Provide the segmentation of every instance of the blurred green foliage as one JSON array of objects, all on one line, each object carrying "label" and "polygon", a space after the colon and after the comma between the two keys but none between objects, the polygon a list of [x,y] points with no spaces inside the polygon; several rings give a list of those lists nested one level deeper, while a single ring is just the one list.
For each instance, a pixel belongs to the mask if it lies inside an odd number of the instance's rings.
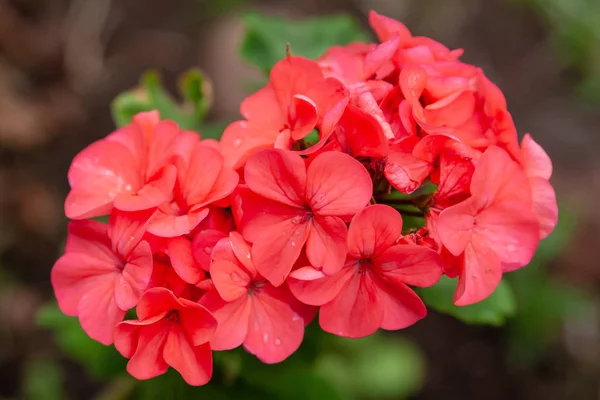
[{"label": "blurred green foliage", "polygon": [[289,42],[292,55],[315,59],[319,57],[330,47],[336,45],[343,45],[357,41],[368,41],[368,36],[350,15],[334,15],[308,18],[301,20],[292,20],[279,17],[263,15],[256,13],[248,13],[243,18],[247,30],[240,47],[240,54],[243,60],[267,73],[275,63],[286,56],[286,46]]},{"label": "blurred green foliage", "polygon": [[453,297],[457,284],[457,280],[442,276],[440,280],[437,284],[430,288],[418,289],[418,292],[426,305],[439,312],[451,315],[464,322],[472,324],[486,324],[496,326],[500,326],[504,324],[507,318],[514,315],[516,311],[516,304],[515,297],[509,284],[504,280],[502,280],[495,291],[486,299],[478,303],[467,306],[455,306],[453,303]]}]

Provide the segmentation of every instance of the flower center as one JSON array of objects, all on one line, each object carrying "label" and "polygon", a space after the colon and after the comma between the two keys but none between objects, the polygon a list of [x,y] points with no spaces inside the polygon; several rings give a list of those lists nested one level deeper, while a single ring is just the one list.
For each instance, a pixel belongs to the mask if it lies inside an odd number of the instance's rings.
[{"label": "flower center", "polygon": [[373,262],[371,258],[362,258],[357,260],[357,272],[360,274],[364,274],[373,267]]},{"label": "flower center", "polygon": [[164,319],[169,322],[173,322],[174,323],[179,321],[179,314],[177,310],[169,310],[164,318]]}]

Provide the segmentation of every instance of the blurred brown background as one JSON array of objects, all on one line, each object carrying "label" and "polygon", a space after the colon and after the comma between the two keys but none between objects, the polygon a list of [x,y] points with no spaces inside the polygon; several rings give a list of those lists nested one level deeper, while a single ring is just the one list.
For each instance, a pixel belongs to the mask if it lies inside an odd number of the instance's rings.
[{"label": "blurred brown background", "polygon": [[[557,16],[551,13],[558,2],[573,12],[563,18],[577,29],[580,16],[590,15],[586,8],[592,5],[599,19],[590,26],[600,26],[599,1],[537,0],[310,0],[299,1],[235,0],[196,1],[188,0],[0,0],[0,398],[18,398],[26,360],[38,353],[53,351],[48,333],[37,329],[32,319],[38,306],[52,297],[48,275],[64,237],[66,222],[61,206],[68,189],[66,174],[71,158],[87,144],[113,130],[109,104],[118,93],[137,84],[140,74],[149,68],[160,68],[169,86],[182,71],[196,65],[202,68],[214,83],[214,105],[209,119],[228,122],[237,118],[240,101],[248,94],[248,84],[261,75],[238,59],[237,49],[244,30],[238,14],[248,9],[297,18],[337,12],[352,13],[364,26],[369,8],[403,21],[414,34],[430,36],[452,48],[465,48],[464,61],[479,65],[503,89],[520,133],[530,132],[552,157],[556,166],[553,181],[563,207],[573,210],[578,220],[575,236],[562,256],[548,267],[556,278],[575,285],[597,300],[600,289],[599,233],[600,221],[600,113],[593,86],[585,86],[586,80],[600,68],[600,35],[585,40],[592,43],[592,55],[574,60],[557,37]],[[575,325],[565,322],[558,337],[534,364],[520,368],[506,361],[505,335],[502,329],[466,326],[446,316],[435,314],[408,331],[427,355],[428,375],[419,399],[600,399],[600,329],[597,309]],[[90,386],[84,381],[69,380],[75,398],[85,398]],[[575,37],[573,47],[582,44]]]}]

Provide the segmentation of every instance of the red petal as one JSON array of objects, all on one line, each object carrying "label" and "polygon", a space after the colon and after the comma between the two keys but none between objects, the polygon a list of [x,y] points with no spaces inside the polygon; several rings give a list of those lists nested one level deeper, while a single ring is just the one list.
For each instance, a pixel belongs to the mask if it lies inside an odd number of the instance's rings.
[{"label": "red petal", "polygon": [[299,348],[304,334],[304,321],[291,307],[288,303],[282,301],[276,296],[272,296],[271,292],[281,290],[266,286],[257,291],[250,299],[252,307],[247,336],[243,347],[250,353],[255,355],[262,361],[268,364],[280,362],[284,360]]},{"label": "red petal", "polygon": [[388,141],[384,134],[381,126],[375,118],[353,105],[348,105],[337,127],[337,133],[344,136],[349,147],[352,155],[356,157],[360,156],[381,158],[388,155],[389,150]]},{"label": "red petal", "polygon": [[143,171],[139,170],[139,161],[120,143],[107,140],[100,140],[90,145],[75,157],[69,170],[68,177],[72,189],[65,202],[65,212],[68,218],[73,219],[88,218],[108,214],[116,197],[120,194],[139,190],[142,185],[142,175]]},{"label": "red petal", "polygon": [[328,275],[332,275],[338,272],[342,267],[346,258],[347,244],[346,246],[347,229],[345,224],[339,217],[321,216],[315,216],[311,222],[310,230],[306,244],[306,254],[311,264],[315,267],[322,268],[324,273]]},{"label": "red petal", "polygon": [[175,296],[172,291],[165,288],[160,288],[152,288],[147,290],[140,299],[136,308],[137,315],[139,320],[142,321],[152,318],[158,315],[165,315],[168,311],[180,309],[182,306],[178,299]]},{"label": "red petal", "polygon": [[116,325],[113,333],[114,341],[114,345],[121,355],[127,358],[131,358],[134,355],[138,345],[139,337],[139,333],[142,326],[153,324],[162,320],[163,316],[159,315],[155,317],[144,321],[134,320],[125,320]]},{"label": "red petal", "polygon": [[177,143],[183,135],[176,123],[172,121],[159,121],[152,129],[152,133],[147,136],[148,148],[146,175],[146,180],[152,177],[171,160],[170,159],[175,153]]},{"label": "red petal", "polygon": [[175,215],[171,213],[167,213],[163,210],[159,209],[150,222],[147,229],[148,232],[154,235],[167,238],[172,238],[188,234],[202,221],[209,215],[209,208],[201,208],[182,215]]},{"label": "red petal", "polygon": [[114,299],[114,286],[113,279],[110,275],[105,277],[99,277],[87,287],[88,290],[84,293],[79,302],[77,311],[82,329],[93,339],[103,344],[108,345],[113,342],[113,328],[124,318],[125,312],[118,307]]},{"label": "red petal", "polygon": [[315,127],[318,121],[319,117],[316,104],[309,98],[303,95],[294,95],[292,99],[290,114],[290,121],[292,125],[291,132],[291,136],[293,140],[298,140],[302,139],[310,133]]},{"label": "red petal", "polygon": [[323,79],[323,75],[318,65],[315,61],[300,57],[293,56],[284,58],[275,64],[271,70],[270,75],[270,81],[281,109],[285,111],[289,110],[291,104],[292,98],[295,94],[305,94],[309,88]]},{"label": "red petal", "polygon": [[266,149],[273,148],[275,142],[281,128],[268,128],[259,124],[247,121],[237,121],[230,124],[224,131],[220,141],[221,148],[221,152],[224,158],[225,166],[236,169],[243,167],[248,158],[260,151]]},{"label": "red petal", "polygon": [[302,249],[307,240],[309,233],[309,224],[293,218],[271,226],[262,233],[254,243],[252,250],[252,258],[259,273],[275,286],[281,285],[285,280],[299,256]]},{"label": "red petal", "polygon": [[201,298],[200,303],[212,312],[218,323],[217,329],[210,342],[211,346],[214,350],[229,350],[237,347],[243,343],[246,338],[251,310],[251,304],[246,296],[241,297],[231,302],[224,301],[216,291],[210,291]]},{"label": "red petal", "polygon": [[412,325],[419,320],[425,317],[427,313],[425,305],[415,292],[409,288],[399,280],[389,278],[378,282],[378,300],[381,304],[384,310],[384,314],[381,326],[382,329],[391,330],[396,330],[405,328]]},{"label": "red petal", "polygon": [[355,214],[368,204],[372,195],[372,183],[368,172],[358,161],[346,154],[338,152],[324,152],[315,158],[309,166],[307,174],[306,197],[316,215],[342,216]]},{"label": "red petal", "polygon": [[374,11],[369,11],[369,23],[381,42],[384,42],[392,38],[397,35],[404,41],[411,38],[411,34],[407,27],[402,23],[391,18],[386,17],[377,13]]},{"label": "red petal", "polygon": [[428,287],[437,283],[442,273],[442,260],[439,254],[433,250],[425,247],[408,244],[399,244],[391,247],[380,256],[373,260],[382,276],[413,286],[422,287]]},{"label": "red petal", "polygon": [[156,207],[167,201],[171,198],[176,178],[176,170],[174,166],[170,165],[160,170],[157,174],[140,189],[136,192],[132,193],[127,192],[119,194],[115,199],[114,203],[114,207],[124,211],[134,211],[143,210]]},{"label": "red petal", "polygon": [[385,166],[384,173],[387,180],[398,190],[403,193],[411,193],[420,187],[424,180],[428,177],[432,170],[432,166],[429,162],[421,160],[413,155],[412,151],[408,151],[397,146],[393,146],[390,150]]},{"label": "red petal", "polygon": [[464,265],[459,277],[459,282],[454,297],[454,303],[459,306],[469,305],[480,301],[488,297],[496,288],[500,282],[502,277],[502,269],[501,264],[497,256],[492,249],[481,243],[470,244],[466,247],[464,255]]},{"label": "red petal", "polygon": [[437,221],[436,228],[437,233],[444,246],[448,248],[451,253],[456,256],[460,255],[470,241],[475,227],[475,217],[479,210],[472,197],[460,203],[446,209],[441,212]]},{"label": "red petal", "polygon": [[[127,365],[127,371],[135,378],[141,380],[149,379],[164,374],[168,369],[168,365],[165,361],[163,355],[163,350],[167,336],[169,332],[169,325],[163,320],[150,325],[144,326],[139,329],[139,337],[136,352],[131,358]],[[120,330],[119,326],[116,330]]]},{"label": "red petal", "polygon": [[542,178],[534,178],[529,179],[531,187],[533,204],[533,211],[537,217],[540,227],[540,239],[543,239],[549,235],[553,231],[557,224],[558,220],[558,210],[555,192],[551,184],[546,180]]},{"label": "red petal", "polygon": [[291,152],[277,149],[264,150],[249,159],[244,170],[244,177],[249,188],[253,191],[267,198],[286,205],[300,207],[304,206],[305,191],[307,179],[304,163],[300,156]]},{"label": "red petal", "polygon": [[[271,84],[259,90],[242,101],[240,108],[240,112],[245,119],[266,128],[270,127],[278,130],[287,123],[287,118],[283,115],[288,110],[281,110],[274,90]],[[265,110],[270,110],[270,112],[265,112]]]},{"label": "red petal", "polygon": [[378,289],[374,282],[369,272],[365,270],[365,273],[355,273],[354,275],[334,299],[320,308],[319,319],[320,325],[323,330],[336,335],[351,338],[358,338],[367,336],[375,333],[380,326],[383,319],[384,311],[382,304],[378,299]]},{"label": "red petal", "polygon": [[206,229],[198,232],[194,237],[192,244],[192,255],[196,263],[205,271],[209,271],[211,259],[212,250],[219,240],[228,237],[227,233],[219,230],[211,229]]},{"label": "red petal", "polygon": [[[291,291],[296,298],[305,304],[318,306],[326,304],[336,297],[349,280],[353,278],[356,272],[356,263],[353,263],[341,269],[337,274],[330,276],[326,276],[316,279],[297,279],[301,277],[297,273],[287,279],[288,285]],[[307,278],[306,273],[302,278]]]},{"label": "red petal", "polygon": [[123,258],[127,258],[132,250],[137,246],[145,233],[146,228],[150,219],[155,213],[154,209],[132,212],[126,212],[114,209],[109,217],[108,226],[108,235],[111,239],[113,245],[113,249]]},{"label": "red petal", "polygon": [[204,279],[205,275],[204,271],[196,264],[192,254],[192,242],[186,237],[175,237],[168,240],[167,251],[173,268],[181,278],[181,279],[190,284],[195,284]]},{"label": "red petal", "polygon": [[164,344],[163,355],[165,362],[179,372],[187,384],[194,386],[200,386],[209,382],[212,375],[212,352],[210,346],[207,344],[195,347],[191,346],[183,331],[178,326],[174,326],[170,331]]},{"label": "red petal", "polygon": [[525,134],[521,142],[522,162],[524,168],[527,175],[531,177],[538,177],[549,180],[552,174],[552,162],[550,158],[540,145],[534,141],[530,134]]},{"label": "red petal", "polygon": [[241,264],[233,251],[231,242],[229,238],[224,238],[219,241],[212,252],[212,262],[210,267],[211,277],[216,288],[222,298],[226,301],[232,301],[247,294],[248,290],[248,286],[252,280],[252,274],[245,268]]},{"label": "red petal", "polygon": [[113,253],[111,243],[107,231],[107,225],[97,221],[87,220],[71,221],[68,225],[68,234],[65,249],[65,253],[82,253],[94,259],[110,264],[117,265],[120,259]]},{"label": "red petal", "polygon": [[114,284],[114,295],[115,301],[119,308],[126,311],[134,307],[140,298],[143,292],[148,286],[152,274],[153,266],[152,253],[149,244],[143,240],[131,253],[121,273],[117,275]]},{"label": "red petal", "polygon": [[399,240],[402,235],[402,218],[399,212],[388,206],[376,204],[367,207],[354,216],[348,230],[348,254],[353,257],[358,258],[373,258],[378,256]]},{"label": "red petal", "polygon": [[216,331],[217,325],[217,321],[207,308],[199,304],[186,299],[179,299],[183,307],[179,311],[179,317],[182,328],[191,342],[192,346],[198,346],[209,342]]}]

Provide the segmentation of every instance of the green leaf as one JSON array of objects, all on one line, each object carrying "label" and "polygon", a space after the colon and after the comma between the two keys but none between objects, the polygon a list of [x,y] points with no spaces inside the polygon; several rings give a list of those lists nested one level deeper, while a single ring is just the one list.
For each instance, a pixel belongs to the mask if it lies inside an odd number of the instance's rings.
[{"label": "green leaf", "polygon": [[274,64],[286,55],[286,44],[290,44],[292,54],[313,59],[320,57],[329,47],[336,45],[343,45],[357,41],[363,42],[368,40],[368,35],[361,29],[353,18],[347,15],[336,15],[315,17],[299,21],[252,13],[244,15],[243,20],[247,28],[246,34],[241,44],[240,52],[242,59],[265,72],[269,71]]},{"label": "green leaf", "polygon": [[336,387],[344,389],[344,394],[349,398],[358,398],[395,399],[404,398],[414,394],[418,391],[424,382],[425,372],[424,358],[420,351],[412,341],[400,336],[389,336],[379,333],[360,339],[349,339],[330,336],[328,351],[324,353],[317,363],[316,368],[319,374],[334,383]]},{"label": "green leaf", "polygon": [[439,312],[451,315],[464,322],[471,324],[484,324],[496,326],[500,326],[504,324],[506,319],[514,315],[516,311],[516,302],[512,289],[506,280],[502,280],[495,291],[486,299],[478,303],[467,306],[455,306],[453,302],[453,297],[457,284],[457,280],[442,276],[440,280],[437,284],[430,288],[418,289],[419,294],[427,306],[428,306]]},{"label": "green leaf", "polygon": [[84,366],[92,377],[98,379],[105,379],[121,372],[125,369],[127,360],[120,355],[113,347],[105,346],[91,339],[82,329],[77,318],[64,315],[55,303],[44,305],[37,313],[37,322],[39,326],[52,330],[54,334],[54,338],[59,347],[69,356],[75,361]]},{"label": "green leaf", "polygon": [[23,398],[29,400],[61,400],[66,398],[63,385],[64,379],[64,373],[59,364],[51,360],[39,359],[34,359],[25,364],[24,371],[24,375],[22,387],[23,393]]},{"label": "green leaf", "polygon": [[210,85],[199,70],[193,69],[180,76],[179,87],[182,99],[181,103],[177,101],[163,88],[159,74],[155,71],[148,71],[142,76],[139,87],[122,93],[115,98],[111,106],[114,122],[120,127],[129,124],[134,115],[143,111],[158,110],[162,118],[176,121],[182,129],[191,130],[198,130],[208,111],[211,101],[210,95],[211,91]]}]

